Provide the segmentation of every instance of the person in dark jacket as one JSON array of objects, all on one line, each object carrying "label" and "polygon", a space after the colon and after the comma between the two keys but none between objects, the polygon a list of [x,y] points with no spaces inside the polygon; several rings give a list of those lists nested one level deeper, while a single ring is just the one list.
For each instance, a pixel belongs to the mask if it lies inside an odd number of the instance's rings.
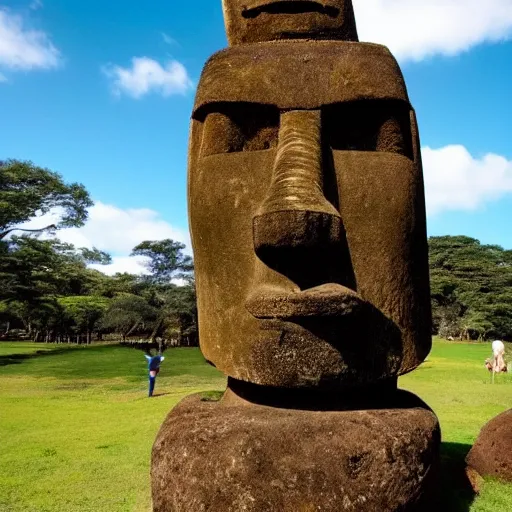
[{"label": "person in dark jacket", "polygon": [[149,388],[148,397],[152,397],[154,390],[157,376],[160,370],[160,366],[161,362],[165,359],[162,355],[151,356],[150,354],[145,354],[145,357],[148,363],[149,383]]}]

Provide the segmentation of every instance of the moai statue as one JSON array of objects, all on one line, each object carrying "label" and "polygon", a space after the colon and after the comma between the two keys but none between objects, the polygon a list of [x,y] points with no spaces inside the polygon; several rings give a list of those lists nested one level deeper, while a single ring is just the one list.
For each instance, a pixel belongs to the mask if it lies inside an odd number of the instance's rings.
[{"label": "moai statue", "polygon": [[365,511],[418,510],[427,503],[436,472],[440,435],[436,416],[416,396],[397,390],[397,377],[419,366],[431,349],[429,284],[424,193],[417,123],[399,66],[386,47],[359,42],[351,0],[223,0],[229,48],[214,55],[204,67],[193,112],[189,156],[189,211],[196,272],[201,348],[205,358],[228,376],[228,389],[220,402],[204,402],[197,396],[186,399],[168,415],[153,447],[152,482],[154,511]]}]

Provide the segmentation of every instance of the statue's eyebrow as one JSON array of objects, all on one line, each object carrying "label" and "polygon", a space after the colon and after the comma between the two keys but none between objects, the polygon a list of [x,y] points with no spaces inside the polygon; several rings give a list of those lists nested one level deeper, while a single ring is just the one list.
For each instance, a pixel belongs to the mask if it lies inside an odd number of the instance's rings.
[{"label": "statue's eyebrow", "polygon": [[253,7],[242,7],[242,16],[245,18],[254,18],[262,13],[277,14],[289,14],[312,13],[320,13],[332,17],[337,17],[340,10],[332,6],[328,6],[314,0],[304,0],[300,1],[296,0],[291,0],[287,1],[279,1],[269,2]]}]

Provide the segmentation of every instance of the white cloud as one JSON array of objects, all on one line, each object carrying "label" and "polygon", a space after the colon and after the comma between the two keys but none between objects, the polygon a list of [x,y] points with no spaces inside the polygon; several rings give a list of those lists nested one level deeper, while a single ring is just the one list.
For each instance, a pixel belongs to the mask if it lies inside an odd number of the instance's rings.
[{"label": "white cloud", "polygon": [[465,51],[478,44],[485,42],[495,42],[512,38],[512,0],[354,0],[354,5],[360,39],[387,45],[398,59],[417,61],[436,54],[451,56]]},{"label": "white cloud", "polygon": [[37,10],[42,9],[44,5],[43,4],[42,0],[34,0],[30,3],[29,8],[29,9],[33,10]]},{"label": "white cloud", "polygon": [[163,65],[152,59],[145,57],[133,57],[131,68],[125,68],[112,64],[104,68],[104,72],[110,79],[112,83],[112,90],[117,95],[125,94],[137,99],[152,92],[158,93],[165,97],[175,94],[183,94],[192,88],[192,82],[185,67],[179,62],[175,60],[170,60]]},{"label": "white cloud", "polygon": [[[186,253],[190,254],[191,243],[188,232],[177,229],[161,218],[156,211],[148,209],[124,209],[97,201],[93,207],[89,209],[89,219],[83,227],[63,229],[56,232],[56,236],[63,241],[71,243],[77,247],[97,248],[113,255],[113,263],[109,265],[92,265],[97,269],[109,274],[119,272],[146,273],[143,263],[146,259],[139,257],[130,257],[129,254],[134,247],[145,240],[159,240],[169,238],[187,245]],[[59,215],[58,210],[47,215],[34,219],[22,226],[27,229],[37,229],[57,222]]]},{"label": "white cloud", "polygon": [[61,56],[59,51],[52,43],[48,35],[42,31],[29,29],[24,26],[24,21],[21,16],[15,15],[0,7],[0,68],[4,69],[15,70],[49,69],[58,67],[61,62]]},{"label": "white cloud", "polygon": [[164,42],[169,45],[176,45],[177,43],[178,42],[166,33],[165,32],[161,32],[161,35]]},{"label": "white cloud", "polygon": [[450,210],[469,211],[474,210],[488,203],[499,199],[508,194],[512,193],[512,162],[501,156],[491,153],[479,158],[473,157],[463,145],[450,145],[439,149],[423,148],[422,152],[425,180],[427,211],[428,215],[434,215]]},{"label": "white cloud", "polygon": [[122,209],[112,205],[102,203],[98,201],[89,211],[89,218],[84,227],[59,230],[59,238],[79,246],[90,247],[94,246],[100,249],[117,254],[129,253],[135,245],[145,240],[156,240],[168,238],[189,244],[188,234],[172,227],[169,223],[162,219],[156,211],[149,209]]}]

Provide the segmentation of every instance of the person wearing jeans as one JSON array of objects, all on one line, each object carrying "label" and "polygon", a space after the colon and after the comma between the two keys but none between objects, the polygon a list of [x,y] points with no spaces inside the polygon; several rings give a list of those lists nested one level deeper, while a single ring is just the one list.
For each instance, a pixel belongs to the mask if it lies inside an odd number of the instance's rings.
[{"label": "person wearing jeans", "polygon": [[148,397],[152,397],[155,386],[157,376],[159,372],[161,363],[165,358],[160,355],[152,356],[145,353],[145,357],[148,363],[149,381],[149,388]]}]

